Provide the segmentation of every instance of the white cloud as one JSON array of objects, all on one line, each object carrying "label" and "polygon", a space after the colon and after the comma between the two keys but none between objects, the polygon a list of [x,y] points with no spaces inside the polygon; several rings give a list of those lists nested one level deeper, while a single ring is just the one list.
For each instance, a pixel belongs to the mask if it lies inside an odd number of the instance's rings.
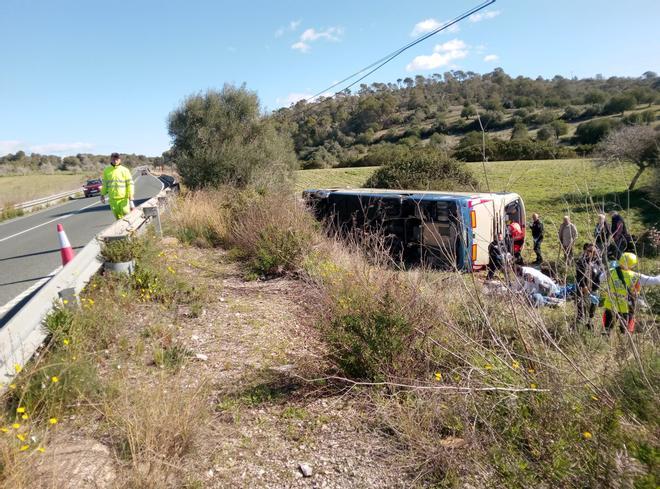
[{"label": "white cloud", "polygon": [[294,31],[298,28],[301,23],[301,20],[296,20],[294,21],[290,21],[289,25],[289,29],[292,31]]},{"label": "white cloud", "polygon": [[300,25],[302,20],[293,20],[291,21],[290,21],[287,27],[281,27],[276,30],[274,35],[277,38],[281,37],[288,31],[294,32]]},{"label": "white cloud", "polygon": [[330,27],[324,30],[318,30],[311,28],[306,29],[301,35],[299,41],[291,45],[292,49],[305,53],[309,52],[311,49],[310,43],[322,40],[336,42],[340,41],[343,34],[343,28],[339,27]]},{"label": "white cloud", "polygon": [[2,156],[11,153],[15,153],[23,147],[23,142],[16,140],[0,140],[0,156]]},{"label": "white cloud", "polygon": [[473,22],[474,23],[479,22],[483,20],[486,20],[491,19],[498,16],[501,12],[497,10],[492,10],[494,11],[488,11],[476,13],[469,16],[469,21]]},{"label": "white cloud", "polygon": [[298,50],[303,53],[306,53],[310,51],[311,47],[307,44],[301,41],[300,41],[291,45],[291,49]]},{"label": "white cloud", "polygon": [[429,55],[423,55],[415,57],[406,67],[407,71],[429,70],[448,65],[454,60],[465,58],[469,53],[468,46],[462,40],[454,39],[435,46],[433,54]]},{"label": "white cloud", "polygon": [[30,146],[30,152],[45,154],[71,154],[90,150],[94,147],[93,143],[75,142],[73,143],[52,143]]},{"label": "white cloud", "polygon": [[[415,25],[413,29],[410,33],[411,37],[416,37],[423,34],[430,32],[440,27],[447,22],[440,22],[433,18],[429,18],[419,22]],[[445,30],[446,32],[455,33],[459,32],[460,28],[456,23]]]},{"label": "white cloud", "polygon": [[482,59],[486,62],[494,62],[499,60],[499,56],[494,54],[491,54],[487,55]]}]

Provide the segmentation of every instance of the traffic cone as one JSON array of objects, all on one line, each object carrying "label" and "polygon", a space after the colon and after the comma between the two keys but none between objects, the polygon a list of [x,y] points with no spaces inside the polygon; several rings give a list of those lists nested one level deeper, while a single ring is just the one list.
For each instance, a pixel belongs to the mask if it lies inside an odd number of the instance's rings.
[{"label": "traffic cone", "polygon": [[62,265],[65,265],[73,259],[75,254],[73,249],[63,228],[62,224],[57,223],[57,228],[58,236],[60,244],[60,249],[62,261]]}]

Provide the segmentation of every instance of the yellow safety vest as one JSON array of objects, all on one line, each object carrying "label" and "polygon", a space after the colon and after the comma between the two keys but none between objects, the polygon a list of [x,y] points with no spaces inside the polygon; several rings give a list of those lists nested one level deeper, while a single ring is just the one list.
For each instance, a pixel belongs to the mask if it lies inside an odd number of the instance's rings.
[{"label": "yellow safety vest", "polygon": [[625,285],[620,279],[616,269],[610,269],[608,273],[607,282],[606,286],[600,289],[605,296],[604,305],[605,309],[620,313],[629,313],[628,292],[635,293],[638,286],[638,274],[629,270],[620,270],[625,281]]},{"label": "yellow safety vest", "polygon": [[133,200],[134,192],[134,185],[131,171],[127,168],[121,165],[114,166],[110,165],[104,169],[102,183],[101,195],[107,195],[110,200],[120,200],[124,199]]}]

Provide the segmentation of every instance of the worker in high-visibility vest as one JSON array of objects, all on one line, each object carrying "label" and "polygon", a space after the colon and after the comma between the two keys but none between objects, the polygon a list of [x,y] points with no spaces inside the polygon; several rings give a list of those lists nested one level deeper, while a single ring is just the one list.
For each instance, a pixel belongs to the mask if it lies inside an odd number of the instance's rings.
[{"label": "worker in high-visibility vest", "polygon": [[110,207],[116,219],[121,219],[135,208],[133,201],[134,195],[134,184],[131,171],[121,164],[121,159],[119,153],[112,153],[111,158],[111,165],[106,167],[103,173],[101,195],[101,202],[105,204],[107,196]]},{"label": "worker in high-visibility vest", "polygon": [[638,262],[637,255],[627,252],[622,254],[616,265],[607,272],[607,284],[602,292],[605,296],[604,304],[603,325],[606,331],[610,332],[616,321],[619,325],[621,332],[627,331],[633,334],[635,327],[634,310],[637,297],[642,286],[660,285],[660,275],[652,277],[633,271]]}]

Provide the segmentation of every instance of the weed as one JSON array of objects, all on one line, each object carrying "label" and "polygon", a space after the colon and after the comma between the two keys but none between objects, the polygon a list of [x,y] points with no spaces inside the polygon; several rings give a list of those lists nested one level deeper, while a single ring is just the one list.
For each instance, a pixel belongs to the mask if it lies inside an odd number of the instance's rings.
[{"label": "weed", "polygon": [[161,346],[155,346],[153,353],[153,358],[154,364],[162,368],[165,368],[173,370],[177,370],[184,364],[186,360],[192,356],[192,352],[184,346],[175,344],[163,347]]}]

